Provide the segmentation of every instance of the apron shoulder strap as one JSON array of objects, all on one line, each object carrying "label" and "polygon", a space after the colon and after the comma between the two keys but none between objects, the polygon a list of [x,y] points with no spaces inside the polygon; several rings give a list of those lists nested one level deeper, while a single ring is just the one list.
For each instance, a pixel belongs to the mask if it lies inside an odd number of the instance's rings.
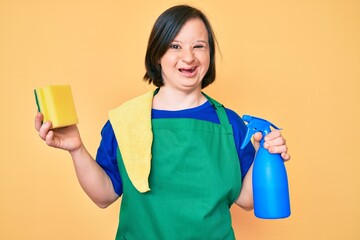
[{"label": "apron shoulder strap", "polygon": [[209,101],[215,110],[219,119],[221,125],[228,125],[230,124],[226,113],[224,105],[215,100],[206,94],[202,92],[202,93]]}]

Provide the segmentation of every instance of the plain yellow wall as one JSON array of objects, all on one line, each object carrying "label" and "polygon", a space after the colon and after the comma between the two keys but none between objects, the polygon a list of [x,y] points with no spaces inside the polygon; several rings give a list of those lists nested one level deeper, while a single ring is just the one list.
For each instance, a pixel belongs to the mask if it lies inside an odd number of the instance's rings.
[{"label": "plain yellow wall", "polygon": [[94,1],[0,0],[0,78],[1,82],[0,239],[113,239],[116,231],[120,200],[106,210],[98,209],[83,192],[77,181],[69,154],[45,146],[34,129],[33,121],[36,111],[33,88],[53,84],[71,84],[80,121],[79,127],[88,150],[95,155],[100,138],[100,131],[107,118],[107,111],[128,99],[153,88],[142,81],[145,49],[151,27],[158,15],[167,8],[177,3],[188,3],[200,8],[208,15],[217,35],[222,54],[218,56],[218,76],[216,82],[204,91],[242,115],[246,113],[266,118],[282,127],[293,159],[286,164],[289,175],[292,215],[289,219],[272,221],[256,219],[251,212],[245,212],[237,207],[232,208],[234,228],[238,239],[360,239],[360,186],[359,182],[360,168],[359,146],[360,126],[360,0],[297,0],[181,1],[158,0],[126,1]]}]

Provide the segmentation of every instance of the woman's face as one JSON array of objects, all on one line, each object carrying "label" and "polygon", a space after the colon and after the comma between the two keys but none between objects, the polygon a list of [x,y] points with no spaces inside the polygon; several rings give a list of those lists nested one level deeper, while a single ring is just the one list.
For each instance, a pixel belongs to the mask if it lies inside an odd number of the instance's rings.
[{"label": "woman's face", "polygon": [[201,83],[208,70],[210,62],[210,50],[208,40],[208,32],[202,20],[198,18],[194,18],[185,23],[167,51],[160,60],[160,62],[162,69],[162,75],[165,88],[172,87],[181,90],[193,90],[199,88],[201,91]]}]

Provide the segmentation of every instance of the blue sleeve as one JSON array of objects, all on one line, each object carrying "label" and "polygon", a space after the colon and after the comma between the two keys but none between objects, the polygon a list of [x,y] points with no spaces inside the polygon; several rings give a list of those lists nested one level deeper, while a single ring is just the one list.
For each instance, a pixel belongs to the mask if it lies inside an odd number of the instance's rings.
[{"label": "blue sleeve", "polygon": [[237,151],[240,162],[240,163],[242,178],[244,178],[253,162],[255,154],[255,150],[251,142],[243,149],[241,149],[242,142],[243,142],[246,135],[247,129],[247,128],[240,116],[233,111],[229,109],[225,109],[228,116],[229,121],[233,128],[234,138]]},{"label": "blue sleeve", "polygon": [[111,180],[115,191],[119,196],[122,194],[123,190],[120,174],[118,167],[117,158],[117,151],[118,145],[114,133],[113,129],[109,121],[107,121],[103,128],[101,132],[101,136],[102,138],[97,152],[96,159],[97,163],[102,167]]}]

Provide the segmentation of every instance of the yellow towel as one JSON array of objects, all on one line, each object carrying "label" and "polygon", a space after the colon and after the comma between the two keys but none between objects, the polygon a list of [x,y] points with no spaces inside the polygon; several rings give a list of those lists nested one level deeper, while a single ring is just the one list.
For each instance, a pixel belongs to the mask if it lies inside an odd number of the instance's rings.
[{"label": "yellow towel", "polygon": [[151,150],[153,138],[151,123],[151,118],[152,100],[154,95],[154,91],[150,91],[147,93],[137,97],[123,104],[117,108],[109,112],[109,119],[113,128],[121,153],[124,164],[128,175],[132,183],[137,190],[142,193],[150,190],[148,181],[151,165]]}]

